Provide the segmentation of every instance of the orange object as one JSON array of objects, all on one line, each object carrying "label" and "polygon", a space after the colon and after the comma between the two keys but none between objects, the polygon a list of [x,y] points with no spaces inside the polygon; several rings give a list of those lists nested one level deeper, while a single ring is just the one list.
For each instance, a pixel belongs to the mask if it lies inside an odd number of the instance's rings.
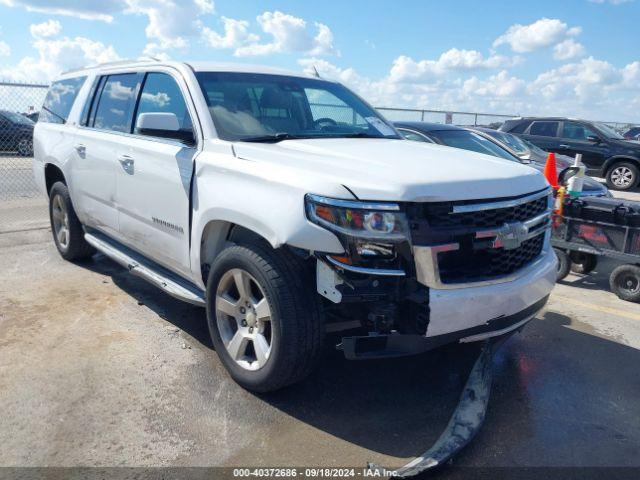
[{"label": "orange object", "polygon": [[558,178],[556,162],[555,153],[550,152],[547,159],[544,170],[544,175],[549,183],[554,189],[558,189],[559,185],[558,184]]}]

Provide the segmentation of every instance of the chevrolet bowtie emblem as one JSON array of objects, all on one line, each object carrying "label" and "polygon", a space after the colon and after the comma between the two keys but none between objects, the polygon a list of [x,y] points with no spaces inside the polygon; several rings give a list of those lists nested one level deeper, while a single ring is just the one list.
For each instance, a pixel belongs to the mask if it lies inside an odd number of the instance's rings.
[{"label": "chevrolet bowtie emblem", "polygon": [[493,242],[493,248],[503,248],[506,250],[518,249],[525,240],[530,230],[521,222],[505,223],[504,226],[496,230],[495,231],[495,239]]}]

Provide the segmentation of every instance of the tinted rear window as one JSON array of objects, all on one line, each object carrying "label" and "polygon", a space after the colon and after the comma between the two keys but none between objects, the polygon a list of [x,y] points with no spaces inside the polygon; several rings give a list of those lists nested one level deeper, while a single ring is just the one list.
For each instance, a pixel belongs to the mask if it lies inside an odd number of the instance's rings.
[{"label": "tinted rear window", "polygon": [[514,127],[510,128],[507,128],[507,132],[508,131],[512,133],[524,133],[528,126],[530,125],[531,121],[524,121],[517,123]]},{"label": "tinted rear window", "polygon": [[431,135],[435,136],[444,144],[451,147],[472,151],[502,158],[512,161],[520,161],[514,156],[502,148],[491,141],[475,133],[465,130],[443,130],[431,132]]},{"label": "tinted rear window", "polygon": [[529,134],[533,135],[549,137],[556,137],[558,130],[559,122],[551,121],[535,121],[531,126]]},{"label": "tinted rear window", "polygon": [[120,132],[130,133],[134,106],[140,80],[140,75],[136,74],[122,74],[120,75],[112,75],[107,78],[99,98],[95,114],[94,125],[95,128]]},{"label": "tinted rear window", "polygon": [[44,122],[61,124],[66,122],[76,97],[86,78],[83,76],[57,81],[52,84],[47,94],[41,111],[38,120]]}]

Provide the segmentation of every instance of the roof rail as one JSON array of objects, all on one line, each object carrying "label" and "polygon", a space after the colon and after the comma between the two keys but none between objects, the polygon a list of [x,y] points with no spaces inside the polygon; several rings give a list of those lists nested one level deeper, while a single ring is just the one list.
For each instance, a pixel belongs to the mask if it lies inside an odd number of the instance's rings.
[{"label": "roof rail", "polygon": [[101,67],[108,67],[120,65],[141,63],[146,62],[156,62],[161,61],[157,58],[151,57],[141,57],[137,59],[126,59],[109,62],[102,63],[69,70],[61,73],[66,74],[77,72],[85,70],[92,68]]}]

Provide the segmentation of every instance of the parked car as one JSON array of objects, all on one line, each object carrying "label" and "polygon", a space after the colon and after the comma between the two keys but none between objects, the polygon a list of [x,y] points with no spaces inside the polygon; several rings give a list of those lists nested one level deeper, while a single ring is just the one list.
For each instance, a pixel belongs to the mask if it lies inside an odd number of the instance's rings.
[{"label": "parked car", "polygon": [[583,154],[583,162],[587,168],[588,174],[605,178],[609,188],[620,190],[628,190],[634,188],[640,179],[640,143],[626,141],[624,137],[608,126],[601,123],[555,117],[551,118],[536,118],[532,117],[506,120],[499,130],[519,135],[545,150],[574,157],[578,153]]},{"label": "parked car", "polygon": [[623,135],[626,140],[633,140],[637,141],[640,140],[640,127],[633,127],[626,132]]},{"label": "parked car", "polygon": [[549,244],[551,192],[542,174],[519,164],[470,152],[407,141],[374,109],[339,83],[279,70],[223,64],[144,61],[101,66],[69,73],[53,83],[35,132],[34,176],[49,200],[53,239],[61,256],[69,261],[89,257],[96,249],[177,298],[205,307],[212,341],[223,365],[240,385],[255,391],[274,390],[304,378],[319,358],[325,330],[349,329],[337,345],[350,360],[416,354],[450,342],[477,341],[519,330],[543,307],[556,279],[556,258]]},{"label": "parked car", "polygon": [[[542,158],[538,152],[526,153],[527,158],[533,155],[534,161],[520,157],[504,143],[496,138],[501,136],[509,135],[509,139],[502,138],[505,142],[509,141],[515,144],[514,138],[518,138],[498,131],[496,136],[492,135],[493,130],[489,131],[475,127],[462,127],[424,122],[395,122],[394,124],[398,130],[405,138],[410,140],[425,141],[499,157],[512,161],[528,164],[540,172],[544,170],[545,162],[538,161]],[[582,196],[612,196],[606,187],[592,178],[585,178]],[[573,163],[567,157],[559,156],[557,163],[558,173]]]},{"label": "parked car", "polygon": [[30,156],[33,152],[33,138],[34,122],[20,114],[4,110],[0,110],[0,151],[6,151],[15,152],[23,156]]}]

